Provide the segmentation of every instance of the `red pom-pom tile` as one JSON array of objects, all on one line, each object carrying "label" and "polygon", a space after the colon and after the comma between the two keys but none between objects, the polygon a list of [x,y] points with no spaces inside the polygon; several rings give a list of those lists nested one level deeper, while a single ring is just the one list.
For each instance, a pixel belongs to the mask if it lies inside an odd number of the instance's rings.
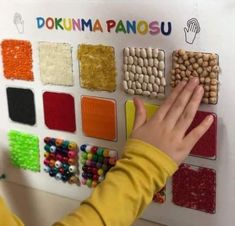
[{"label": "red pom-pom tile", "polygon": [[215,213],[216,203],[216,174],[215,170],[207,168],[193,166],[186,164],[182,164],[177,172],[173,175],[173,203],[180,206],[197,210],[213,214]]}]

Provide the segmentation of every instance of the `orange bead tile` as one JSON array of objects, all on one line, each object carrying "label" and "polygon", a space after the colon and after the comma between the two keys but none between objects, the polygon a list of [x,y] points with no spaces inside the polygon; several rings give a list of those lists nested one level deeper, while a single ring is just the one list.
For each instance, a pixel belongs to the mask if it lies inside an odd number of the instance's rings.
[{"label": "orange bead tile", "polygon": [[81,100],[82,125],[83,131],[83,132],[86,136],[91,137],[114,141],[116,140],[116,104],[114,100],[93,97],[83,96]]},{"label": "orange bead tile", "polygon": [[26,80],[30,81],[34,80],[32,69],[32,47],[30,42],[29,41],[17,40],[3,40],[1,44],[2,50],[3,65],[4,71],[4,75],[7,79],[11,79]]}]

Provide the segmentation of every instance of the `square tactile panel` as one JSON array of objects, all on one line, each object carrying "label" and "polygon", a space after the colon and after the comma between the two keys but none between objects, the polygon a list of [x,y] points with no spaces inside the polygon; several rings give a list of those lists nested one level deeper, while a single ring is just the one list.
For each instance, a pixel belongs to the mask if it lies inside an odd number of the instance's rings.
[{"label": "square tactile panel", "polygon": [[204,96],[202,102],[206,104],[217,104],[218,100],[218,92],[219,74],[220,70],[219,65],[219,58],[217,54],[211,53],[191,52],[187,51],[180,49],[182,50],[177,50],[173,52],[172,58],[173,58],[171,74],[171,86],[174,87],[182,80],[188,81],[190,78],[197,77],[199,78],[200,82],[204,89]]},{"label": "square tactile panel", "polygon": [[2,58],[3,62],[4,76],[8,79],[26,80],[30,81],[34,80],[33,74],[32,57],[32,47],[30,42],[29,41],[17,40],[3,40],[1,44],[2,50]]},{"label": "square tactile panel", "polygon": [[124,87],[125,92],[131,95],[140,95],[155,98],[164,98],[165,94],[166,79],[165,78],[165,54],[163,50],[158,49],[146,48],[142,48],[126,47],[123,52],[124,64],[123,68],[124,72],[123,89]]},{"label": "square tactile panel", "polygon": [[82,122],[83,134],[84,132],[85,136],[103,139],[107,140],[114,141],[117,139],[117,133],[116,110],[116,104],[115,100],[110,99],[106,99],[94,97],[83,96],[81,99],[81,104]]},{"label": "square tactile panel", "polygon": [[80,83],[81,87],[91,90],[102,91],[107,91],[112,92],[116,90],[116,74],[115,59],[115,55],[114,48],[109,46],[97,45],[93,45],[81,44],[78,50],[78,54],[80,73]]},{"label": "square tactile panel", "polygon": [[39,59],[40,71],[41,81],[45,84],[72,86],[74,83],[73,79],[72,58],[72,48],[70,44],[62,43],[43,42],[39,42]]},{"label": "square tactile panel", "polygon": [[46,126],[50,129],[65,131],[70,132],[75,132],[76,130],[75,114],[74,97],[69,94],[64,93],[44,92],[43,95],[44,113],[44,117]]},{"label": "square tactile panel", "polygon": [[118,156],[117,151],[106,148],[96,146],[92,145],[85,144],[80,146],[80,149],[82,153],[80,163],[81,161],[83,173],[82,174],[82,183],[83,185],[87,185],[89,187],[96,187],[99,183],[103,181],[107,172],[115,165],[118,158]]},{"label": "square tactile panel", "polygon": [[213,123],[206,133],[203,135],[193,148],[191,152],[191,155],[201,157],[207,158],[214,159],[216,158],[217,146],[217,117],[215,113],[199,111],[196,114],[194,119],[187,132],[189,132],[196,127],[203,121],[206,116],[211,115],[215,118],[214,119]]},{"label": "square tactile panel", "polygon": [[177,172],[173,176],[173,203],[180,206],[197,210],[213,214],[215,213],[216,205],[216,174],[215,170],[201,167],[194,166],[186,164],[182,164]]},{"label": "square tactile panel", "polygon": [[34,95],[32,91],[30,89],[12,88],[8,87],[10,88],[7,88],[7,96],[8,104],[9,116],[11,120],[17,122],[30,125],[34,125],[36,121],[35,112]]},{"label": "square tactile panel", "polygon": [[166,187],[163,187],[160,191],[155,193],[153,198],[153,202],[156,203],[162,204],[165,203],[166,199]]},{"label": "square tactile panel", "polygon": [[71,184],[75,184],[80,185],[79,177],[78,162],[78,148],[76,143],[66,140],[56,138],[46,137],[44,139],[45,146],[44,147],[45,152],[44,155],[44,171],[50,175],[52,177],[59,181],[67,182]]},{"label": "square tactile panel", "polygon": [[8,133],[9,145],[9,151],[11,162],[14,166],[24,169],[33,171],[38,172],[40,171],[40,161],[39,140],[37,136],[17,131],[12,130]]},{"label": "square tactile panel", "polygon": [[[132,100],[128,100],[125,105],[126,121],[126,136],[128,139],[131,134],[133,128],[135,116],[135,108],[134,104]],[[148,104],[145,103],[145,107],[147,111],[147,117],[150,118],[156,111],[159,107],[158,105]]]},{"label": "square tactile panel", "polygon": [[[209,129],[201,138],[196,144],[193,148],[191,152],[191,155],[205,158],[214,159],[216,158],[217,148],[217,117],[215,113],[199,111],[196,114],[194,119],[187,132],[188,133],[189,132],[201,123],[205,117],[209,115],[213,115],[214,119],[213,123]],[[125,107],[126,119],[126,133],[128,139],[131,134],[135,117],[135,108],[134,104],[132,100],[128,100],[126,103]],[[158,105],[149,104],[145,104],[145,107],[147,111],[147,117],[150,118],[156,111],[159,107]]]}]

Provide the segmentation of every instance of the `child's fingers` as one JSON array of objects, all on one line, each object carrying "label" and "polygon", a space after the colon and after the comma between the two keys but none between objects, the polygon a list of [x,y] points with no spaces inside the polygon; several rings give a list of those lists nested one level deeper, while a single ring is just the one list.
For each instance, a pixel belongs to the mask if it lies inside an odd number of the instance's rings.
[{"label": "child's fingers", "polygon": [[185,87],[176,100],[167,114],[164,120],[166,120],[166,123],[172,128],[173,128],[179,119],[184,110],[188,103],[191,97],[194,92],[196,87],[197,87],[199,82],[198,78],[194,78],[189,81],[189,82]]},{"label": "child's fingers", "polygon": [[139,98],[136,97],[132,100],[134,101],[135,109],[135,119],[133,127],[133,131],[134,130],[138,128],[143,125],[146,121],[147,120],[147,116],[146,109],[145,109],[143,101]]},{"label": "child's fingers", "polygon": [[186,150],[191,151],[194,146],[198,141],[205,133],[210,127],[212,124],[214,120],[214,119],[212,115],[209,115],[195,128],[183,139],[184,144],[185,143],[184,147],[185,145]]},{"label": "child's fingers", "polygon": [[175,128],[177,132],[178,131],[182,134],[182,138],[185,134],[185,133],[189,127],[193,120],[200,104],[204,91],[202,87],[203,86],[198,86],[193,94],[193,95],[189,102],[180,118],[177,123]]},{"label": "child's fingers", "polygon": [[157,112],[156,112],[152,118],[154,121],[156,118],[160,121],[164,119],[164,118],[179,95],[181,91],[182,91],[186,84],[186,81],[182,81],[175,87],[170,95],[161,106]]}]

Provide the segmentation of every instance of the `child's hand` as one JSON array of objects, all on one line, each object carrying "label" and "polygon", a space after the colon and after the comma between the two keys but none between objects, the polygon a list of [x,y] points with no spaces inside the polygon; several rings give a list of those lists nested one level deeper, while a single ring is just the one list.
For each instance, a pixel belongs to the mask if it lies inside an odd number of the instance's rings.
[{"label": "child's hand", "polygon": [[185,136],[187,130],[192,122],[197,111],[203,95],[203,88],[199,84],[198,78],[192,78],[189,83],[182,81],[174,90],[151,119],[147,120],[146,111],[144,107],[143,101],[138,98],[134,98],[135,108],[136,108],[135,121],[131,137],[138,139],[153,145],[171,157],[179,165],[188,155],[193,147],[201,137],[209,128],[213,121],[213,117],[210,115],[205,118],[201,124]]}]

